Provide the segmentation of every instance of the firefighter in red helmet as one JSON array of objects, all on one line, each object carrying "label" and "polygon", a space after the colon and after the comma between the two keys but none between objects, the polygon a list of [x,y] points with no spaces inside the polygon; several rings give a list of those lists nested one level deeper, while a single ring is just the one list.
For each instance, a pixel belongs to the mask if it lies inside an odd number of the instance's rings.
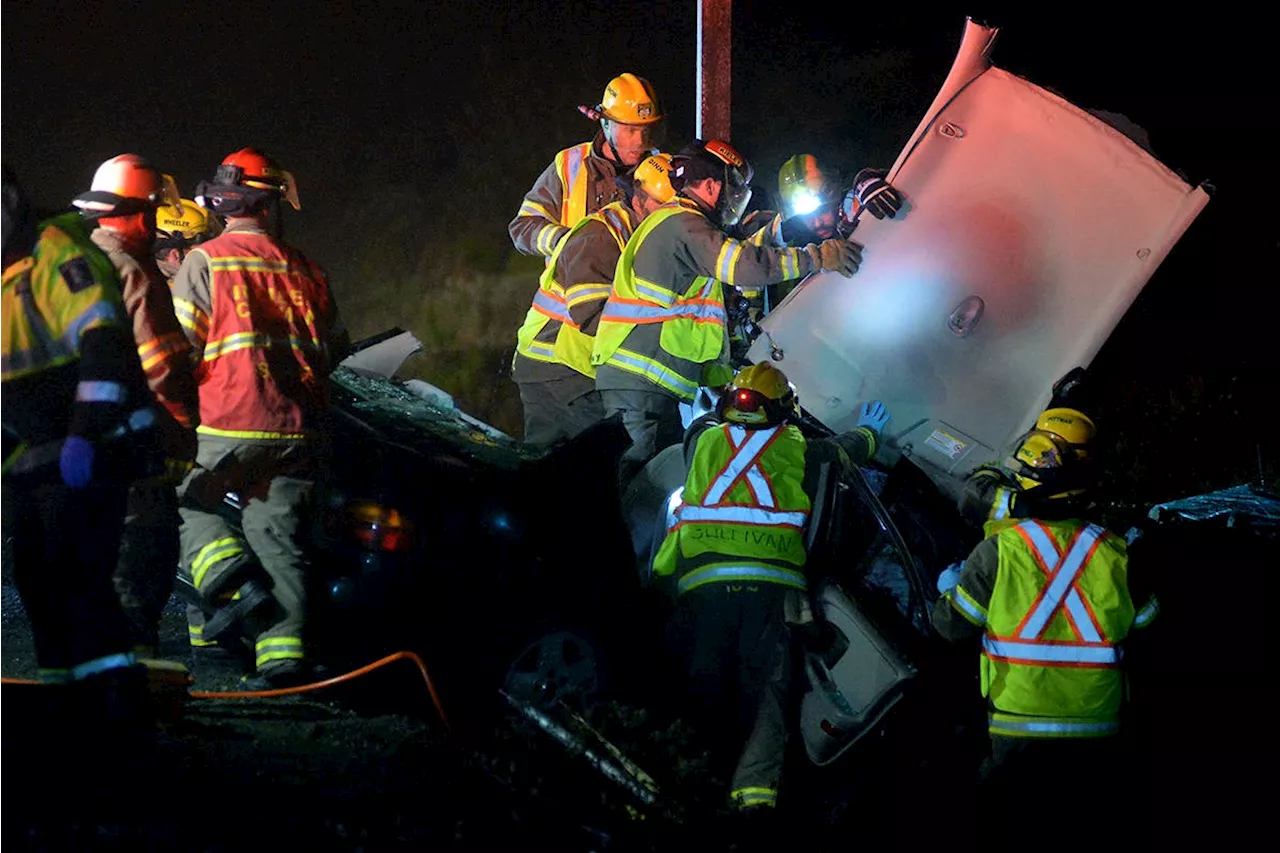
[{"label": "firefighter in red helmet", "polygon": [[[262,151],[248,147],[226,157],[211,180],[197,186],[197,201],[225,221],[223,233],[190,251],[173,281],[174,304],[197,361],[200,413],[196,467],[180,486],[182,563],[202,596],[219,606],[203,625],[192,623],[193,640],[203,643],[241,634],[253,639],[257,682],[277,686],[310,677],[304,636],[307,620],[307,559],[300,541],[299,515],[309,499],[325,439],[327,375],[346,351],[346,337],[324,272],[303,253],[280,239],[282,204],[300,209],[295,178]],[[236,532],[218,510],[228,492],[240,496],[242,532]]]}]

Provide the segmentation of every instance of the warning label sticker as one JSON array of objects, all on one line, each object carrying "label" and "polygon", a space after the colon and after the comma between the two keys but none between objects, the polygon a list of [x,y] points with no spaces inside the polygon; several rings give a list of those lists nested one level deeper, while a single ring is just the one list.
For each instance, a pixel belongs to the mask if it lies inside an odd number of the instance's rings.
[{"label": "warning label sticker", "polygon": [[968,446],[966,442],[950,434],[940,430],[934,430],[924,443],[931,448],[953,460],[959,459],[964,453]]}]

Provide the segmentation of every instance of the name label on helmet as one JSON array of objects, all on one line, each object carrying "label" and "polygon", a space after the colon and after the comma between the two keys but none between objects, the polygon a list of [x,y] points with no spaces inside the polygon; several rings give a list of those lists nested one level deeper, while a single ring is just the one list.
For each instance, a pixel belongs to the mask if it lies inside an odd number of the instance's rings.
[{"label": "name label on helmet", "polygon": [[704,145],[705,150],[711,153],[731,166],[740,169],[744,166],[745,162],[741,155],[733,148],[729,145],[719,140],[709,140]]}]

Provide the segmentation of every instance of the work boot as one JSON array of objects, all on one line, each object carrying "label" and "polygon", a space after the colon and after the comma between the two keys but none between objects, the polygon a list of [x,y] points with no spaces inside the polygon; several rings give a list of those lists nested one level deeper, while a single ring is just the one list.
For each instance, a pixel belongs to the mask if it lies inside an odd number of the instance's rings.
[{"label": "work boot", "polygon": [[251,619],[261,619],[264,613],[275,606],[274,597],[262,582],[255,580],[248,580],[240,587],[238,596],[220,608],[206,620],[203,631],[203,638],[223,646],[232,647],[237,637],[237,632],[244,634],[240,626],[249,623]]},{"label": "work boot", "polygon": [[252,675],[246,675],[241,678],[240,686],[241,690],[252,691],[280,689],[299,686],[321,680],[326,676],[317,675],[309,665],[303,661],[285,660]]}]

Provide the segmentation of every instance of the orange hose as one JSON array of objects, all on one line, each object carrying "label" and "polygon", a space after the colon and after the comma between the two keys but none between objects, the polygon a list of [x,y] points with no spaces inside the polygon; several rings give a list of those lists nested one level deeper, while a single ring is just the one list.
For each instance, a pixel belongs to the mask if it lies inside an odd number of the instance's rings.
[{"label": "orange hose", "polygon": [[422,659],[414,652],[401,650],[350,672],[317,682],[293,687],[254,691],[191,691],[190,696],[196,699],[269,698],[308,692],[338,684],[355,678],[401,659],[405,659],[413,661],[423,677],[435,708],[446,729],[451,729],[434,684]]},{"label": "orange hose", "polygon": [[[293,687],[254,691],[190,691],[189,696],[195,699],[269,698],[308,692],[338,684],[355,678],[398,660],[405,659],[413,661],[423,677],[438,715],[447,730],[451,728],[436,689],[423,660],[414,652],[402,650],[347,673],[317,682]],[[1,684],[41,685],[36,679],[0,678]]]}]

